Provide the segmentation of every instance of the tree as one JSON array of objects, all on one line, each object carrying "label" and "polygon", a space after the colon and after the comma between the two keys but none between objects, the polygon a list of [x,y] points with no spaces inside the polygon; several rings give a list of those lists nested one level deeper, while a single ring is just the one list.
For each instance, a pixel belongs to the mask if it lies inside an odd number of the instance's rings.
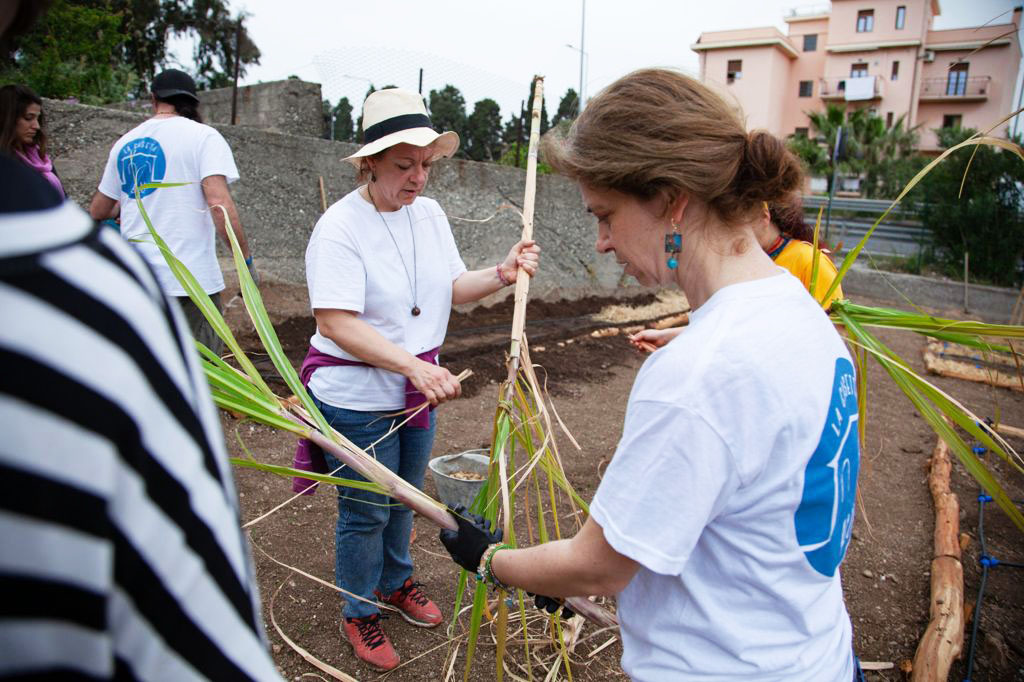
[{"label": "tree", "polygon": [[569,88],[560,101],[557,111],[551,121],[551,126],[554,127],[564,120],[571,120],[575,119],[578,113],[580,104],[578,95],[574,89]]},{"label": "tree", "polygon": [[[932,169],[919,185],[919,215],[922,222],[931,232],[938,262],[945,264],[951,276],[961,275],[965,253],[969,253],[970,272],[977,279],[1001,286],[1021,284],[1021,260],[1024,255],[1024,188],[1019,181],[1021,174],[1021,161],[1013,154],[984,144],[959,150]],[[948,148],[974,134],[974,129],[944,128],[936,131],[941,148]],[[960,185],[972,153],[973,158],[960,196]]]},{"label": "tree", "polygon": [[333,135],[332,139],[347,142],[355,141],[355,132],[352,118],[353,108],[347,97],[342,97],[331,111],[333,122]]},{"label": "tree", "polygon": [[[440,132],[451,130],[459,134],[460,138],[465,139],[467,118],[466,114],[464,97],[456,87],[447,83],[441,90],[431,90],[429,94],[429,103],[428,108],[434,129]],[[462,146],[456,156],[466,158],[466,148]]]},{"label": "tree", "polygon": [[[355,141],[362,142],[364,137],[363,120],[362,112],[360,112],[356,122]],[[366,98],[376,91],[375,86],[371,83],[364,97],[364,103]]]},{"label": "tree", "polygon": [[888,129],[881,125],[881,117],[872,116],[872,133],[861,141],[865,151],[865,191],[868,198],[895,198],[903,188],[926,163],[926,159],[915,153],[918,142],[917,129],[921,124],[908,129],[905,124],[905,115],[901,115]]},{"label": "tree", "polygon": [[244,75],[246,66],[259,63],[260,52],[244,27],[243,16],[232,18],[227,7],[229,0],[75,0],[81,4],[107,8],[122,18],[121,31],[128,36],[121,56],[148,84],[158,71],[167,65],[167,42],[172,37],[190,36],[196,39],[193,55],[196,64],[195,79],[200,88],[222,87],[232,83],[234,71],[236,34],[241,24],[239,36],[240,75]]},{"label": "tree", "polygon": [[193,75],[200,89],[229,85],[233,81],[237,36],[241,75],[246,65],[258,63],[260,53],[245,29],[242,17],[232,18],[227,10],[227,0],[55,0],[50,10],[29,33],[22,36],[11,67],[19,72],[16,79],[32,86],[42,95],[59,98],[74,96],[91,104],[123,99],[130,93],[147,96],[149,81],[168,64],[167,43],[172,36],[191,36],[195,38],[194,58],[196,66]]},{"label": "tree", "polygon": [[806,173],[810,175],[821,176],[829,174],[830,160],[828,151],[820,142],[805,135],[801,134],[790,137],[787,141],[787,148],[802,161]]},{"label": "tree", "polygon": [[494,161],[501,157],[502,137],[502,124],[499,104],[492,99],[486,98],[475,103],[473,113],[468,117],[465,130],[466,134],[465,146],[466,154],[469,158],[478,161]]},{"label": "tree", "polygon": [[[833,151],[838,140],[840,127],[844,127],[844,137],[848,134],[846,130],[846,111],[845,106],[829,103],[824,112],[805,112],[809,119],[813,128],[817,133],[816,137],[817,141],[825,144],[826,158],[828,165],[826,171],[827,185],[830,192],[832,188],[832,177],[833,173],[832,160]],[[852,155],[854,146],[848,136],[846,142],[847,153]],[[844,164],[840,161],[840,170]]]},{"label": "tree", "polygon": [[[514,144],[510,146],[506,145],[504,152],[498,161],[499,165],[511,166],[526,169],[528,162],[528,146],[525,142],[520,145],[518,159],[516,156],[516,148]],[[537,168],[537,173],[541,175],[553,173],[553,169],[538,157]]]},{"label": "tree", "polygon": [[194,52],[197,85],[202,89],[209,89],[231,86],[234,81],[235,61],[238,56],[240,77],[245,73],[244,65],[259,63],[260,52],[245,29],[243,16],[232,18],[221,0],[195,0],[190,6],[191,14],[185,14],[185,21],[174,32],[179,33],[194,31],[197,36]]},{"label": "tree", "polygon": [[805,112],[818,135],[816,140],[803,141],[793,137],[789,147],[803,159],[811,173],[826,174],[831,188],[831,154],[837,139],[839,127],[843,129],[847,158],[839,162],[839,171],[846,173],[853,173],[862,176],[864,192],[868,198],[893,198],[923,165],[915,150],[918,141],[917,126],[907,129],[904,116],[900,116],[893,125],[887,126],[882,118],[867,109],[861,108],[849,112],[842,106],[829,103],[824,112]]},{"label": "tree", "polygon": [[[514,145],[520,132],[520,119],[523,114],[522,108],[518,111],[512,112],[504,124],[502,134],[502,142],[506,145],[510,144]],[[526,132],[522,133],[525,137]]]},{"label": "tree", "polygon": [[4,65],[0,76],[4,80],[24,83],[41,95],[61,99],[75,97],[89,105],[124,99],[138,87],[138,79],[127,65],[118,63],[110,55],[119,53],[127,38],[121,31],[119,17],[106,10],[83,6],[64,0],[56,0],[28,34],[20,39],[13,60]]}]

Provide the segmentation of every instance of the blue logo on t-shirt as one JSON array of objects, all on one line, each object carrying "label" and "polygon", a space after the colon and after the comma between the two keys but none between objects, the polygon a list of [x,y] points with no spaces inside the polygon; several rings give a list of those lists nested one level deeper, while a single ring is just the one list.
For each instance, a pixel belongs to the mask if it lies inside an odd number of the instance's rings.
[{"label": "blue logo on t-shirt", "polygon": [[825,425],[819,443],[806,468],[802,498],[794,518],[797,540],[812,567],[818,572],[829,577],[833,576],[844,556],[852,534],[855,495],[859,465],[858,414],[855,378],[851,361],[840,357],[836,362],[831,400]]},{"label": "blue logo on t-shirt", "polygon": [[[141,186],[149,183],[162,182],[166,171],[166,159],[161,146],[157,140],[147,137],[130,140],[122,148],[118,154],[117,161],[117,167],[121,183],[121,190],[130,198],[134,199],[136,185]],[[145,197],[154,192],[156,188],[139,189],[139,197]]]}]

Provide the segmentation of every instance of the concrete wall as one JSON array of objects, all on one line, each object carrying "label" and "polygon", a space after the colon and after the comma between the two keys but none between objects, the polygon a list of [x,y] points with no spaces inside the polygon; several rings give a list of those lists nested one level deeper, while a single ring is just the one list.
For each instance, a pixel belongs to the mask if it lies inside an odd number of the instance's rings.
[{"label": "concrete wall", "polygon": [[[342,160],[356,145],[234,126],[217,126],[232,147],[242,178],[231,187],[259,267],[263,275],[305,287],[304,253],[310,233],[321,212],[319,180],[322,176],[329,203],[356,187],[354,169]],[[626,283],[614,259],[594,252],[595,228],[593,218],[586,214],[575,185],[557,176],[538,177],[534,233],[544,252],[542,270],[531,286],[531,297],[550,301],[571,300],[589,295],[627,297],[646,291],[630,279]],[[466,161],[444,161],[435,166],[426,194],[438,200],[449,216],[460,251],[469,268],[489,266],[501,259],[520,235],[521,223],[515,211],[503,209],[495,219],[484,223],[465,222],[457,218],[486,219],[506,204],[522,205],[526,171],[491,164]],[[55,164],[72,199],[85,207],[98,182],[112,142],[144,119],[138,114],[50,100],[44,102]],[[963,284],[856,268],[849,272],[843,284],[846,294],[894,301],[895,307],[907,307],[891,284],[921,306],[948,309],[963,305]],[[969,296],[970,311],[993,321],[1007,321],[1018,292],[971,285]],[[482,303],[488,304],[511,293],[507,288]],[[233,269],[228,261],[222,261],[225,271]]]},{"label": "concrete wall", "polygon": [[[309,236],[322,211],[318,178],[322,177],[329,204],[356,187],[355,170],[341,159],[357,147],[351,144],[265,131],[239,126],[216,125],[232,148],[242,178],[231,188],[258,264],[264,275],[305,285],[303,256]],[[576,186],[560,176],[538,177],[534,232],[545,253],[542,271],[531,286],[531,296],[549,300],[573,299],[588,295],[617,295],[621,269],[610,256],[598,256],[594,250],[596,228],[592,217],[585,212]],[[521,220],[515,211],[503,209],[495,219],[484,223],[465,222],[458,218],[484,219],[493,215],[504,204],[522,205],[526,171],[492,164],[450,159],[436,164],[425,194],[438,200],[448,215],[463,258],[471,269],[498,263],[521,234]],[[140,114],[47,100],[44,105],[49,121],[51,149],[57,169],[72,199],[85,207],[100,179],[112,142],[144,119]],[[507,289],[495,296],[504,297],[512,292]],[[641,291],[635,284],[627,293]]]},{"label": "concrete wall", "polygon": [[[292,79],[246,86],[238,88],[237,117],[238,124],[279,132],[318,137],[322,135],[323,127],[321,84]],[[206,123],[231,124],[232,88],[221,88],[200,93],[202,112]]]},{"label": "concrete wall", "polygon": [[[240,125],[278,132],[316,137],[321,137],[324,128],[320,84],[293,79],[238,87],[236,122]],[[213,124],[231,124],[232,88],[228,87],[198,92],[201,114],[205,123]],[[110,108],[148,115],[151,110],[150,100],[146,99],[109,105]]]},{"label": "concrete wall", "polygon": [[892,302],[891,307],[907,310],[912,309],[903,296],[922,308],[936,310],[953,319],[979,319],[992,323],[1007,323],[1013,311],[1019,292],[1012,289],[972,284],[967,287],[967,310],[964,311],[965,294],[963,282],[930,278],[908,274],[877,271],[856,263],[847,273],[842,283],[844,293],[854,299],[861,296]]}]

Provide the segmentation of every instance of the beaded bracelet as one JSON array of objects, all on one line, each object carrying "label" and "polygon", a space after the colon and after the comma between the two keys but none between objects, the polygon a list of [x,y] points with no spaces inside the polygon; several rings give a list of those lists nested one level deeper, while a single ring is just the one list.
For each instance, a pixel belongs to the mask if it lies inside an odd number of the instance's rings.
[{"label": "beaded bracelet", "polygon": [[501,269],[501,263],[496,265],[496,270],[497,276],[501,284],[506,287],[512,285],[514,281],[507,279]]},{"label": "beaded bracelet", "polygon": [[500,550],[513,548],[509,545],[496,543],[489,546],[482,555],[480,565],[477,571],[477,577],[490,583],[495,587],[508,592],[513,589],[499,580],[493,573],[492,564],[493,556]]}]

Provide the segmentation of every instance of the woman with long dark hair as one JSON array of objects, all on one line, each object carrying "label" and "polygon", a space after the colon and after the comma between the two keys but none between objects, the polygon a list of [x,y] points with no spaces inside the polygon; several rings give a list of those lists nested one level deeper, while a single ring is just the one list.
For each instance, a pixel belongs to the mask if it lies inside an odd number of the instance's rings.
[{"label": "woman with long dark hair", "polygon": [[42,175],[63,197],[65,192],[47,153],[47,140],[42,100],[35,92],[26,86],[17,84],[11,84],[0,87],[0,152],[20,161]]}]

